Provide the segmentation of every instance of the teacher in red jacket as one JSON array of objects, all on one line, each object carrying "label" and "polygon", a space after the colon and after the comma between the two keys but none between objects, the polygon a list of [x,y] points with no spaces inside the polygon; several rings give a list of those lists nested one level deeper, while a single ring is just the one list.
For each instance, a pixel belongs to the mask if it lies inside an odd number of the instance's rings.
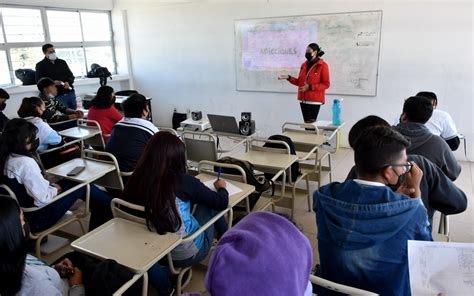
[{"label": "teacher in red jacket", "polygon": [[298,101],[299,99],[304,121],[307,123],[312,123],[316,121],[320,108],[325,102],[325,91],[330,87],[330,77],[328,65],[320,58],[324,53],[316,43],[310,43],[307,48],[305,56],[307,60],[302,64],[298,78],[293,77],[289,75],[282,75],[277,78],[280,80],[287,80],[292,84],[298,86]]}]

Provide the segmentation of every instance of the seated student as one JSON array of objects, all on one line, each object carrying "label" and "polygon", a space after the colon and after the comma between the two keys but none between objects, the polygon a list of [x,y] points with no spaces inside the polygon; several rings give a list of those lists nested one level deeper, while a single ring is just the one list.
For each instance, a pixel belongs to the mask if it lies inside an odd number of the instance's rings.
[{"label": "seated student", "polygon": [[[184,143],[176,136],[167,132],[159,132],[150,139],[132,175],[129,179],[123,193],[123,199],[135,204],[145,206],[145,217],[148,225],[152,227],[159,235],[169,232],[175,233],[184,238],[194,233],[203,225],[213,218],[217,212],[224,210],[228,207],[228,194],[225,181],[221,179],[214,183],[215,191],[211,190],[193,176],[187,175],[185,148]],[[195,265],[206,258],[216,234],[221,236],[227,229],[227,224],[223,216],[212,226],[207,229],[193,241],[180,244],[170,253],[175,266],[182,267]],[[149,270],[150,282],[163,293],[169,291],[169,279],[158,264]],[[195,212],[191,213],[193,205],[196,205]]]},{"label": "seated student", "polygon": [[22,296],[39,295],[62,296],[76,296],[85,295],[84,287],[82,283],[82,272],[69,261],[64,260],[54,266],[54,268],[48,266],[43,262],[32,256],[27,254],[29,232],[28,225],[25,221],[23,213],[14,199],[7,197],[0,197],[0,295],[11,295]]},{"label": "seated student", "polygon": [[42,117],[46,122],[51,123],[59,122],[68,120],[72,119],[76,119],[83,118],[84,114],[80,111],[73,110],[68,108],[60,101],[56,98],[57,94],[57,88],[54,81],[49,78],[42,78],[37,82],[37,87],[40,93],[40,98],[45,102],[46,108],[43,113]]},{"label": "seated student", "polygon": [[[112,87],[108,86],[101,86],[98,90],[96,95],[90,104],[87,119],[94,120],[98,122],[104,135],[110,135],[112,131],[113,126],[119,121],[123,119],[123,115],[116,109],[114,105],[115,101],[115,93]],[[104,136],[104,141],[107,142],[109,136]]]},{"label": "seated student", "polygon": [[[460,189],[442,172],[440,168],[424,157],[420,155],[411,155],[408,156],[408,161],[416,163],[419,166],[423,173],[420,185],[421,194],[421,198],[428,212],[428,215],[431,221],[435,211],[435,209],[447,215],[460,213],[466,210],[467,206],[467,199],[465,193]],[[359,120],[351,129],[349,133],[349,145],[354,149],[355,143],[359,136],[363,135],[366,129],[371,127],[380,126],[390,127],[389,123],[377,116],[371,115]],[[357,173],[353,166],[346,179],[357,179]],[[399,188],[393,188],[396,190]]]},{"label": "seated student", "polygon": [[19,117],[24,119],[34,124],[38,130],[39,147],[36,151],[41,152],[47,149],[49,145],[59,145],[62,141],[62,137],[45,122],[41,118],[41,117],[45,110],[45,104],[43,100],[37,97],[26,97],[23,99],[18,112]]},{"label": "seated student", "polygon": [[433,106],[433,113],[428,122],[425,123],[425,125],[432,133],[441,137],[446,141],[450,148],[454,151],[458,149],[460,142],[457,131],[456,126],[450,114],[444,111],[437,109],[438,100],[436,94],[432,92],[423,91],[415,95],[430,99]]},{"label": "seated student", "polygon": [[[43,231],[57,223],[75,202],[76,200],[85,198],[86,188],[81,188],[56,201],[51,202],[58,194],[78,185],[72,181],[64,180],[51,184],[43,175],[40,167],[33,157],[32,151],[36,151],[39,144],[37,137],[37,128],[31,123],[23,119],[17,118],[8,122],[0,138],[0,172],[3,172],[2,181],[14,191],[19,202],[22,207],[37,207],[44,206],[41,210],[25,213],[33,232]],[[89,229],[93,229],[111,219],[112,215],[110,207],[111,197],[106,193],[92,184],[90,188],[90,198],[91,216]]]},{"label": "seated student", "polygon": [[5,125],[8,121],[9,120],[8,117],[2,112],[5,110],[6,106],[6,101],[8,100],[10,96],[9,95],[4,89],[0,88],[0,132],[2,131]]},{"label": "seated student", "polygon": [[112,132],[106,146],[105,150],[111,153],[117,158],[121,171],[126,172],[130,172],[134,170],[137,162],[143,152],[145,146],[153,135],[158,132],[158,128],[146,119],[149,113],[147,102],[145,97],[140,94],[133,94],[123,102],[122,107],[125,117],[113,126]]},{"label": "seated student", "polygon": [[[358,179],[348,180],[343,183],[334,182],[321,188],[315,192],[313,197],[318,233],[318,248],[320,256],[320,265],[316,273],[323,278],[343,284],[371,291],[383,295],[410,295],[407,253],[407,240],[432,240],[431,229],[426,210],[421,200],[420,182],[423,174],[416,164],[407,162],[406,149],[410,143],[401,135],[389,127],[378,126],[364,130],[364,135],[358,138],[355,145],[355,160]],[[393,185],[397,187],[402,184],[395,193],[392,189]],[[325,295],[324,290],[318,295]]]},{"label": "seated student", "polygon": [[401,123],[394,127],[395,129],[410,140],[411,144],[407,149],[407,154],[415,154],[424,156],[438,166],[445,173],[447,177],[454,181],[460,175],[461,168],[454,156],[447,143],[440,137],[431,133],[425,125],[430,118],[433,112],[433,107],[430,100],[424,97],[409,97],[404,103],[403,110],[401,117]]},{"label": "seated student", "polygon": [[308,239],[293,224],[283,217],[269,212],[254,212],[244,218],[222,236],[214,250],[209,263],[205,283],[208,292],[212,295],[236,296],[241,295],[258,295],[262,296],[285,295],[312,296],[312,286],[309,281],[309,277],[312,267],[312,250]]}]

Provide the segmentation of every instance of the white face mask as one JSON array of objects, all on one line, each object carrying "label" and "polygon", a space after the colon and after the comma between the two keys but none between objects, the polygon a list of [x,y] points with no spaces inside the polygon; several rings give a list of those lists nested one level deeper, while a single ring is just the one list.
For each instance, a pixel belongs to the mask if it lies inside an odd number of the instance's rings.
[{"label": "white face mask", "polygon": [[57,58],[56,53],[52,53],[48,55],[48,59],[52,61],[56,60]]},{"label": "white face mask", "polygon": [[56,97],[50,93],[48,93],[48,98],[52,99]]}]

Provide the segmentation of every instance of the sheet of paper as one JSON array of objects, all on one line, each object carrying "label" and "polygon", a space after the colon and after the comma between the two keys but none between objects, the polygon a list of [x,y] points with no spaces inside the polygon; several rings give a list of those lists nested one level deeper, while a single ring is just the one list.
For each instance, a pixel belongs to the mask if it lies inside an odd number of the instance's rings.
[{"label": "sheet of paper", "polygon": [[410,241],[408,243],[408,253],[410,282],[412,295],[436,295],[442,292],[445,296],[454,295],[474,295],[474,243],[433,242],[421,241]]},{"label": "sheet of paper", "polygon": [[[235,194],[240,193],[242,190],[238,187],[227,181],[226,182],[226,188],[229,194],[229,196],[231,196]],[[216,191],[214,184],[215,180],[211,180],[204,182],[204,184],[213,191]]]}]

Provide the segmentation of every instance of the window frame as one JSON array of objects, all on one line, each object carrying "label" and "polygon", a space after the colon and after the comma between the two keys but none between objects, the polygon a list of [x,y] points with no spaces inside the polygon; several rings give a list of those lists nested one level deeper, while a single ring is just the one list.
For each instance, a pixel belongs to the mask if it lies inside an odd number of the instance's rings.
[{"label": "window frame", "polygon": [[[42,47],[43,44],[49,43],[53,44],[56,48],[79,48],[83,51],[86,73],[90,70],[87,59],[86,50],[87,47],[93,47],[104,46],[111,47],[114,69],[110,69],[112,74],[117,74],[117,67],[112,20],[111,11],[106,10],[73,9],[42,6],[17,5],[5,4],[0,4],[0,7],[24,9],[35,9],[40,10],[40,12],[45,40],[42,42],[8,42],[6,38],[6,34],[4,26],[2,13],[0,9],[0,33],[3,35],[4,43],[0,43],[0,50],[5,50],[8,64],[8,69],[10,76],[10,84],[6,84],[0,85],[0,87],[15,86],[22,86],[15,83],[16,78],[14,72],[10,51],[12,48],[37,47]],[[47,15],[48,10],[71,12],[78,12],[81,29],[82,41],[68,42],[55,42],[51,40]],[[110,37],[110,41],[84,41],[84,36],[81,12],[104,13],[108,14]],[[82,76],[75,73],[75,77],[78,78]]]}]

